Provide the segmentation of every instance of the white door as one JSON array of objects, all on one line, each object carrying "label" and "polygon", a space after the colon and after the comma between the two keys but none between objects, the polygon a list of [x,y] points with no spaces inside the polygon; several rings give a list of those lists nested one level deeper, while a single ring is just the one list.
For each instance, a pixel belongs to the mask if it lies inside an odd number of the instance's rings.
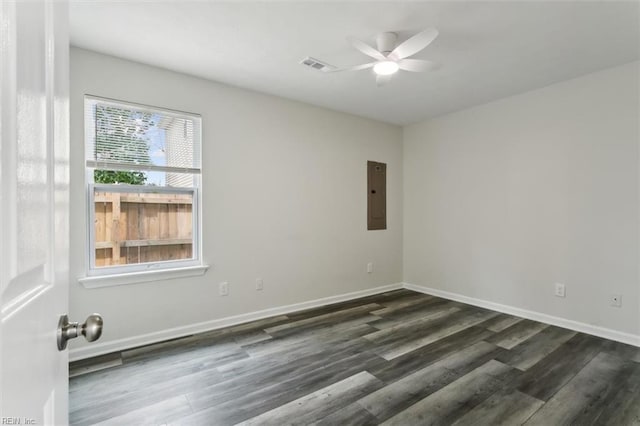
[{"label": "white door", "polygon": [[60,0],[1,0],[0,5],[0,328],[0,424],[48,424],[63,425],[68,423],[68,351],[59,351],[56,342],[56,332],[59,316],[67,312],[68,296],[68,212],[69,208],[68,79],[68,5]]}]

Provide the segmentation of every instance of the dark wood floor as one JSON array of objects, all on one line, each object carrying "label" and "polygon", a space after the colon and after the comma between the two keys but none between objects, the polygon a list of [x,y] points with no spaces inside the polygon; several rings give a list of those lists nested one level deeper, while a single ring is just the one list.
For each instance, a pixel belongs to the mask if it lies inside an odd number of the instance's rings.
[{"label": "dark wood floor", "polygon": [[75,363],[71,365],[70,396],[70,422],[75,425],[104,424],[130,425],[147,424],[210,425],[252,424],[271,425],[300,424],[344,425],[361,424],[418,425],[519,425],[595,424],[622,425],[640,424],[640,349],[623,344],[524,319],[405,290],[400,290],[269,319]]}]

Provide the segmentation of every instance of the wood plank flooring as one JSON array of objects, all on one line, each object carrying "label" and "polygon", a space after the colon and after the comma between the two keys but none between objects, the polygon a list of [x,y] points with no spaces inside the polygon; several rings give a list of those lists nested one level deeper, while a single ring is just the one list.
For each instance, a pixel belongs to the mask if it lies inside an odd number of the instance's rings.
[{"label": "wood plank flooring", "polygon": [[399,290],[332,305],[275,317],[73,363],[70,368],[70,423],[76,425],[127,425],[158,424],[193,425],[373,425],[377,424],[394,425],[640,425],[640,348],[407,290]]}]

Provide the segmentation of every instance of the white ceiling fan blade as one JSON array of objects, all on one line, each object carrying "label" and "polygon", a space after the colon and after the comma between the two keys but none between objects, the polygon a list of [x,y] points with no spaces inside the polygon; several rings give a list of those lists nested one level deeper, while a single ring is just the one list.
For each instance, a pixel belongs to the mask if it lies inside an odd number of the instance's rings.
[{"label": "white ceiling fan blade", "polygon": [[392,76],[393,75],[376,75],[376,83],[378,87],[382,86],[389,82],[391,80]]},{"label": "white ceiling fan blade", "polygon": [[431,28],[423,31],[415,35],[402,43],[393,50],[389,56],[389,57],[397,60],[400,59],[406,58],[413,55],[428,46],[439,34],[436,29]]},{"label": "white ceiling fan blade", "polygon": [[347,40],[357,49],[366,55],[378,60],[386,60],[385,56],[377,50],[360,40],[356,38],[352,37],[348,37]]},{"label": "white ceiling fan blade", "polygon": [[426,60],[414,59],[403,59],[398,62],[399,68],[406,71],[414,72],[418,72],[431,71],[437,69],[440,65],[436,63],[431,61]]},{"label": "white ceiling fan blade", "polygon": [[356,71],[370,68],[374,66],[377,62],[370,62],[372,63],[368,63],[355,66],[347,68],[337,69],[331,70],[326,72],[333,72],[352,71]]}]

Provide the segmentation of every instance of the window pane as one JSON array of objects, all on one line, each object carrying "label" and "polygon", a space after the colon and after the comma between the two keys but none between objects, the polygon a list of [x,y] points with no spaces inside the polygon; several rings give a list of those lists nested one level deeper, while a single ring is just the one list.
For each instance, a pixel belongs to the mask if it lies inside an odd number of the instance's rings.
[{"label": "window pane", "polygon": [[95,268],[188,259],[193,259],[193,193],[180,193],[158,192],[150,193],[121,191],[116,187],[106,192],[103,187],[94,191],[94,233],[93,250],[95,250]]},{"label": "window pane", "polygon": [[143,166],[166,168],[200,170],[199,143],[200,119],[197,117],[159,110],[153,110],[138,106],[94,99],[87,99],[85,103],[85,121],[91,124],[87,134],[91,144],[87,159],[103,164],[111,164]]}]

